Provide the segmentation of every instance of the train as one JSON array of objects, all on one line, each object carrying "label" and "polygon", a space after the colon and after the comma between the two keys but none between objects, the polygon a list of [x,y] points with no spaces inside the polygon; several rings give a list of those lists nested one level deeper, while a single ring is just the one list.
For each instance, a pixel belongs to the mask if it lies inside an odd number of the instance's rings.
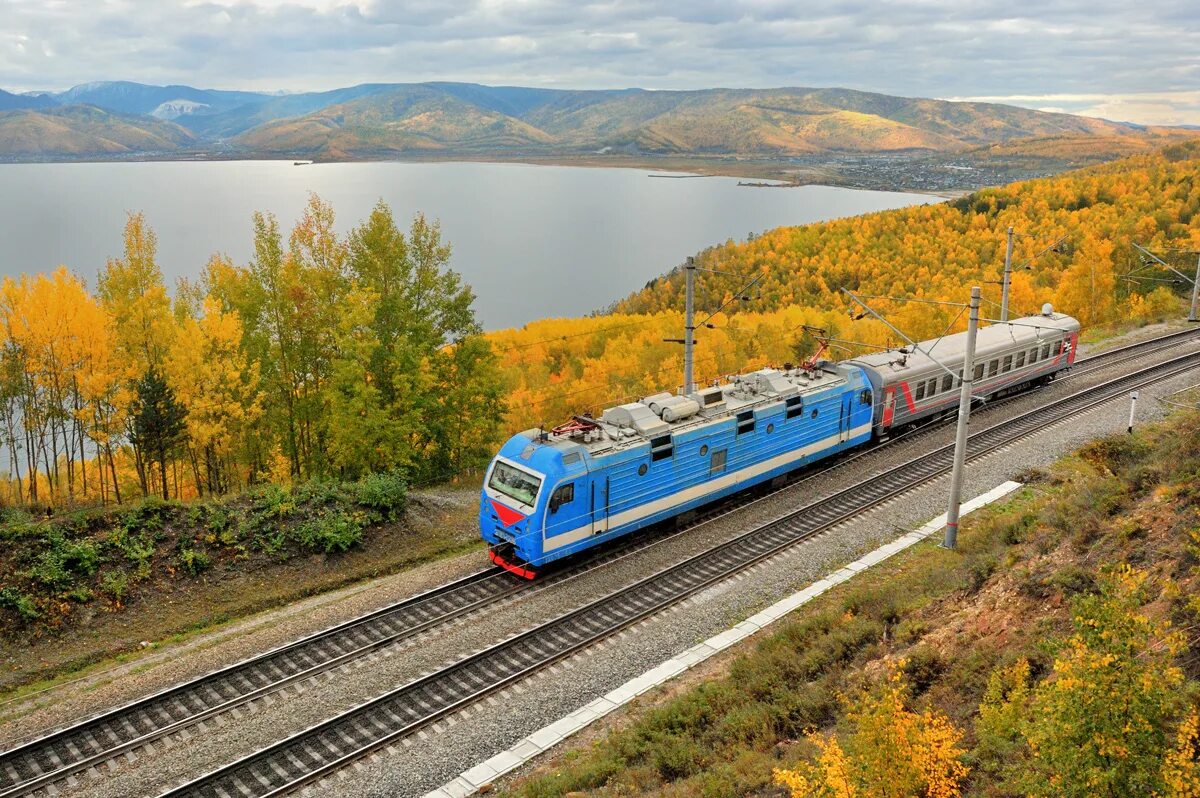
[{"label": "train", "polygon": [[[492,562],[524,579],[534,579],[549,564],[673,518],[827,458],[897,433],[931,417],[957,413],[967,333],[959,333],[840,361],[813,358],[798,366],[762,369],[730,377],[682,395],[665,392],[603,410],[598,417],[583,415],[552,429],[533,429],[518,433],[505,442],[485,472],[479,506],[480,531]],[[973,373],[972,397],[984,401],[1051,381],[1075,362],[1080,322],[1045,305],[1040,314],[993,324],[978,331]]]}]

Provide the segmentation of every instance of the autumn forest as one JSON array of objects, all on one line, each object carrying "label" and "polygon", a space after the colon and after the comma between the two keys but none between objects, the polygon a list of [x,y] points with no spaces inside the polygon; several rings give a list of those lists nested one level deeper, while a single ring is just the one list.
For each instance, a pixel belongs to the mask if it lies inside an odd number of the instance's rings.
[{"label": "autumn forest", "polygon": [[[483,332],[474,317],[472,292],[452,269],[451,242],[444,241],[437,223],[418,216],[403,228],[382,203],[346,235],[336,233],[334,209],[314,195],[293,230],[283,231],[268,212],[253,215],[253,258],[243,265],[213,254],[197,278],[168,288],[155,261],[155,235],[141,215],[131,214],[124,232],[124,252],[103,267],[93,288],[69,268],[5,280],[2,289],[3,350],[0,354],[0,435],[7,474],[2,502],[40,507],[123,502],[142,495],[187,498],[234,493],[258,483],[357,478],[374,473],[403,473],[414,484],[445,480],[485,462],[505,434],[678,385],[682,356],[677,339],[682,329],[682,275],[677,269],[592,317],[538,321],[520,329]],[[794,359],[812,348],[806,324],[843,340],[837,358],[864,346],[899,344],[884,324],[849,318],[842,287],[867,295],[892,323],[916,338],[965,327],[957,308],[900,301],[909,298],[961,301],[972,283],[985,285],[985,315],[996,316],[1007,226],[1017,230],[1012,303],[1015,312],[1032,312],[1048,301],[1090,327],[1151,320],[1179,311],[1185,290],[1161,267],[1146,268],[1131,241],[1163,252],[1200,246],[1200,148],[1191,144],[1051,178],[980,191],[957,200],[768,232],[701,252],[698,263],[721,274],[704,273],[698,284],[697,375],[705,379]]]}]

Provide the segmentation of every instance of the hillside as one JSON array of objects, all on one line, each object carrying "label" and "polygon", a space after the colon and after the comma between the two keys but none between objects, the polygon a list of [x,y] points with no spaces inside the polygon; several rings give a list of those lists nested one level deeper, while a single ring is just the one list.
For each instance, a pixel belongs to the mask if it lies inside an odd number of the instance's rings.
[{"label": "hillside", "polygon": [[367,155],[396,154],[436,150],[497,152],[534,149],[553,143],[551,136],[519,120],[459,99],[430,87],[418,87],[412,90],[379,94],[329,107],[310,115],[263,124],[238,137],[237,142],[246,149],[258,152],[315,156],[338,159]]},{"label": "hillside", "polygon": [[[978,192],[959,200],[769,231],[744,242],[728,242],[697,254],[700,265],[723,273],[703,273],[697,281],[698,322],[724,306],[697,334],[696,367],[698,380],[798,359],[797,350],[809,352],[813,340],[801,331],[804,324],[828,329],[833,335],[871,345],[898,345],[895,334],[871,319],[850,321],[841,287],[867,294],[963,302],[971,285],[984,287],[985,315],[996,315],[1007,225],[1022,233],[1014,253],[1018,267],[1056,239],[1065,237],[1064,252],[1048,252],[1014,275],[1011,305],[1015,313],[1035,312],[1045,301],[1080,318],[1085,327],[1143,321],[1179,311],[1184,285],[1173,292],[1161,282],[1131,282],[1121,278],[1140,264],[1130,240],[1155,248],[1200,246],[1200,142],[1191,142],[1108,164]],[[682,329],[683,275],[677,270],[654,280],[601,315],[572,319],[550,319],[488,334],[501,358],[510,400],[508,429],[523,429],[677,386],[682,370],[680,346],[662,340],[679,337]],[[965,324],[951,308],[880,300],[873,303],[912,338],[930,338]],[[1164,273],[1142,271],[1144,276],[1162,279]],[[1189,255],[1180,268],[1195,269]]]},{"label": "hillside", "polygon": [[[155,127],[155,142],[115,149],[99,139],[125,143],[129,130],[107,131],[93,124],[88,134],[98,140],[35,139],[41,127],[28,120],[16,129],[0,157],[34,159],[74,158],[81,152],[160,155],[196,147],[225,156],[267,156],[342,160],[396,157],[455,157],[541,160],[659,166],[884,188],[940,189],[982,185],[1061,171],[1083,162],[1097,162],[1151,149],[1177,137],[1195,137],[1200,132],[1154,128],[1001,105],[899,97],[842,89],[568,90],[439,82],[412,84],[363,84],[326,91],[277,94],[114,81],[83,84],[61,92],[34,96],[0,93],[0,110],[62,111],[86,104],[120,116],[120,126],[170,120],[193,135],[178,146]],[[877,163],[834,163],[843,155],[883,155]],[[947,159],[961,155],[973,169],[946,169]]]},{"label": "hillside", "polygon": [[183,128],[172,123],[142,116],[131,116],[110,112],[91,106],[70,106],[41,110],[22,110],[0,111],[0,159],[67,158],[174,152],[195,142],[194,136]]},{"label": "hillside", "polygon": [[1095,796],[1191,797],[1200,783],[1196,705],[1200,571],[1196,565],[1200,500],[1195,478],[1200,465],[1200,417],[1193,411],[1151,428],[1092,443],[1047,471],[1028,474],[1029,487],[1004,504],[967,519],[954,553],[927,542],[872,568],[781,620],[779,627],[704,674],[642,698],[615,721],[535,763],[534,771],[492,786],[495,794],[524,798],[602,798],[608,796],[786,796],[805,798],[924,796],[1091,798]]},{"label": "hillside", "polygon": [[56,102],[50,98],[38,95],[29,95],[15,94],[0,90],[0,112],[21,109],[43,109],[56,107]]},{"label": "hillside", "polygon": [[990,104],[899,98],[856,91],[799,89],[671,91],[581,91],[525,90],[456,84],[423,84],[386,87],[298,118],[266,123],[245,133],[237,141],[248,149],[336,158],[420,149],[532,153],[546,150],[577,153],[611,150],[656,154],[783,156],[831,151],[876,152],[916,150],[953,151],[976,145],[1033,136],[1066,135],[1141,136],[1136,127],[1105,121]]}]

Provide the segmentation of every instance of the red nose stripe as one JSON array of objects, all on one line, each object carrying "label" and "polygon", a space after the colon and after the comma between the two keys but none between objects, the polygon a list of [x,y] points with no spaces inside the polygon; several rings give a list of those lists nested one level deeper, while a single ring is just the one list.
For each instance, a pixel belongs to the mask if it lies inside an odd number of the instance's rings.
[{"label": "red nose stripe", "polygon": [[502,522],[506,526],[510,526],[524,519],[526,516],[491,499],[492,507]]}]

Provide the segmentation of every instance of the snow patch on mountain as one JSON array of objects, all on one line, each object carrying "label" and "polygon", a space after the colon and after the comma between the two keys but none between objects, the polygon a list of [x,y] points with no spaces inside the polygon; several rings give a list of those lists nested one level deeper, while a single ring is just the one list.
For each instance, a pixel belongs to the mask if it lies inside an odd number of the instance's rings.
[{"label": "snow patch on mountain", "polygon": [[182,116],[193,114],[211,107],[207,104],[184,99],[176,99],[161,103],[149,115],[162,120],[172,120]]}]

